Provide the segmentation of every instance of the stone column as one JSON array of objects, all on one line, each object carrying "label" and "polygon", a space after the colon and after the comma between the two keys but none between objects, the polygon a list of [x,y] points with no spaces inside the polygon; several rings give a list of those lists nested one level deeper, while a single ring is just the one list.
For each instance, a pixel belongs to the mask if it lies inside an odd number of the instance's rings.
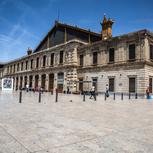
[{"label": "stone column", "polygon": [[35,86],[35,76],[33,74],[32,83],[32,87],[34,90]]},{"label": "stone column", "polygon": [[39,89],[41,86],[41,74],[39,74],[38,87]]},{"label": "stone column", "polygon": [[22,88],[26,87],[24,85],[25,80],[25,76],[21,76],[23,77],[22,84]]},{"label": "stone column", "polygon": [[46,74],[45,87],[47,89],[44,89],[48,91],[49,85],[49,74]]},{"label": "stone column", "polygon": [[57,88],[57,73],[54,73],[54,88]]},{"label": "stone column", "polygon": [[67,72],[64,72],[64,80],[63,87],[63,91],[67,91]]},{"label": "stone column", "polygon": [[27,83],[29,86],[29,75],[27,75]]},{"label": "stone column", "polygon": [[13,82],[14,80],[14,88],[12,89],[16,90],[16,78],[15,76]]},{"label": "stone column", "polygon": [[18,90],[20,90],[20,79],[21,79],[19,75],[18,77]]}]

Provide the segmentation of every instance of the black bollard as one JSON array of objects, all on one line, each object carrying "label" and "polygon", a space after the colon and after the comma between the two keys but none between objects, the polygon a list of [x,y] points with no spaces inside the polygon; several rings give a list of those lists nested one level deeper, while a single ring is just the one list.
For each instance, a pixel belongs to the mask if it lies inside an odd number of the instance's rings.
[{"label": "black bollard", "polygon": [[53,95],[53,90],[51,90],[51,95]]},{"label": "black bollard", "polygon": [[107,96],[106,98],[106,93],[104,94],[105,100],[106,102]]},{"label": "black bollard", "polygon": [[39,91],[39,103],[41,103],[41,91]]},{"label": "black bollard", "polygon": [[55,102],[58,102],[58,90],[56,88],[56,93]]},{"label": "black bollard", "polygon": [[22,90],[20,90],[19,97],[19,103],[22,103]]},{"label": "black bollard", "polygon": [[97,100],[96,93],[95,93],[94,97],[95,101]]},{"label": "black bollard", "polygon": [[137,92],[135,95],[135,99],[139,98],[138,97]]},{"label": "black bollard", "polygon": [[123,100],[123,92],[121,95],[121,100]]},{"label": "black bollard", "polygon": [[83,100],[85,103],[85,91],[83,94]]},{"label": "black bollard", "polygon": [[129,99],[131,99],[131,93],[129,93]]},{"label": "black bollard", "polygon": [[114,92],[114,101],[116,98],[116,96]]}]

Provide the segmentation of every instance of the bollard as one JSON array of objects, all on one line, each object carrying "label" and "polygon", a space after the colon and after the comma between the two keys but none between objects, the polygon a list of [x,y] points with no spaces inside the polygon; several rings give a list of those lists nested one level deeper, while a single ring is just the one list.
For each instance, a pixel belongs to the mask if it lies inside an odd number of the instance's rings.
[{"label": "bollard", "polygon": [[107,98],[106,97],[106,92],[104,95],[105,98],[105,102]]},{"label": "bollard", "polygon": [[96,92],[94,96],[95,102],[97,99]]},{"label": "bollard", "polygon": [[56,89],[56,93],[55,102],[58,102],[58,89]]},{"label": "bollard", "polygon": [[129,99],[131,99],[131,93],[129,93]]},{"label": "bollard", "polygon": [[51,95],[53,95],[53,90],[51,90]]},{"label": "bollard", "polygon": [[83,100],[85,103],[85,91],[83,94]]},{"label": "bollard", "polygon": [[123,100],[123,92],[121,95],[121,100]]},{"label": "bollard", "polygon": [[22,103],[22,90],[20,90],[19,97],[19,103]]},{"label": "bollard", "polygon": [[39,103],[41,103],[41,91],[39,91]]},{"label": "bollard", "polygon": [[114,101],[116,98],[116,96],[114,92]]},{"label": "bollard", "polygon": [[138,97],[136,92],[135,97],[136,100]]}]

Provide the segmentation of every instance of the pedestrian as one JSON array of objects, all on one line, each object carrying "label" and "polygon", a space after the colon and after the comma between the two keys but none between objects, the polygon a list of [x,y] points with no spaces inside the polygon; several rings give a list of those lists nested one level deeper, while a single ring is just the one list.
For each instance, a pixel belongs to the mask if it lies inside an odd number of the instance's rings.
[{"label": "pedestrian", "polygon": [[96,99],[95,87],[93,85],[90,92],[90,98],[88,99],[92,99],[92,97],[93,97],[95,101]]},{"label": "pedestrian", "polygon": [[106,93],[105,91],[106,97],[109,97],[109,92],[108,83],[106,86]]},{"label": "pedestrian", "polygon": [[68,86],[67,88],[67,94],[71,93],[70,92],[70,90]]},{"label": "pedestrian", "polygon": [[29,86],[30,85],[26,84],[26,91],[29,92]]},{"label": "pedestrian", "polygon": [[150,97],[150,91],[149,87],[147,87],[146,92],[147,99],[151,98]]}]

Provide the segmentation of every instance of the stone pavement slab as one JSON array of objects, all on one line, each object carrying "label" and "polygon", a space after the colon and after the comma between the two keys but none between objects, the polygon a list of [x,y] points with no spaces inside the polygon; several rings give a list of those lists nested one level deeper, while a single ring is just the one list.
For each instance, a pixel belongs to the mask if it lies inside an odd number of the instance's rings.
[{"label": "stone pavement slab", "polygon": [[23,92],[23,99],[21,105],[19,102],[18,92],[8,93],[4,93],[0,92],[0,153],[73,153],[153,153],[153,102],[142,99],[134,99],[130,100],[126,99],[122,102],[119,97],[116,101],[110,98],[105,101],[103,96],[98,96],[96,102],[92,100],[87,96],[84,103],[81,95],[67,95],[59,94],[59,99],[58,103],[55,103],[55,96],[48,93],[43,93],[41,103],[38,103],[38,93],[28,92],[30,93]]}]

